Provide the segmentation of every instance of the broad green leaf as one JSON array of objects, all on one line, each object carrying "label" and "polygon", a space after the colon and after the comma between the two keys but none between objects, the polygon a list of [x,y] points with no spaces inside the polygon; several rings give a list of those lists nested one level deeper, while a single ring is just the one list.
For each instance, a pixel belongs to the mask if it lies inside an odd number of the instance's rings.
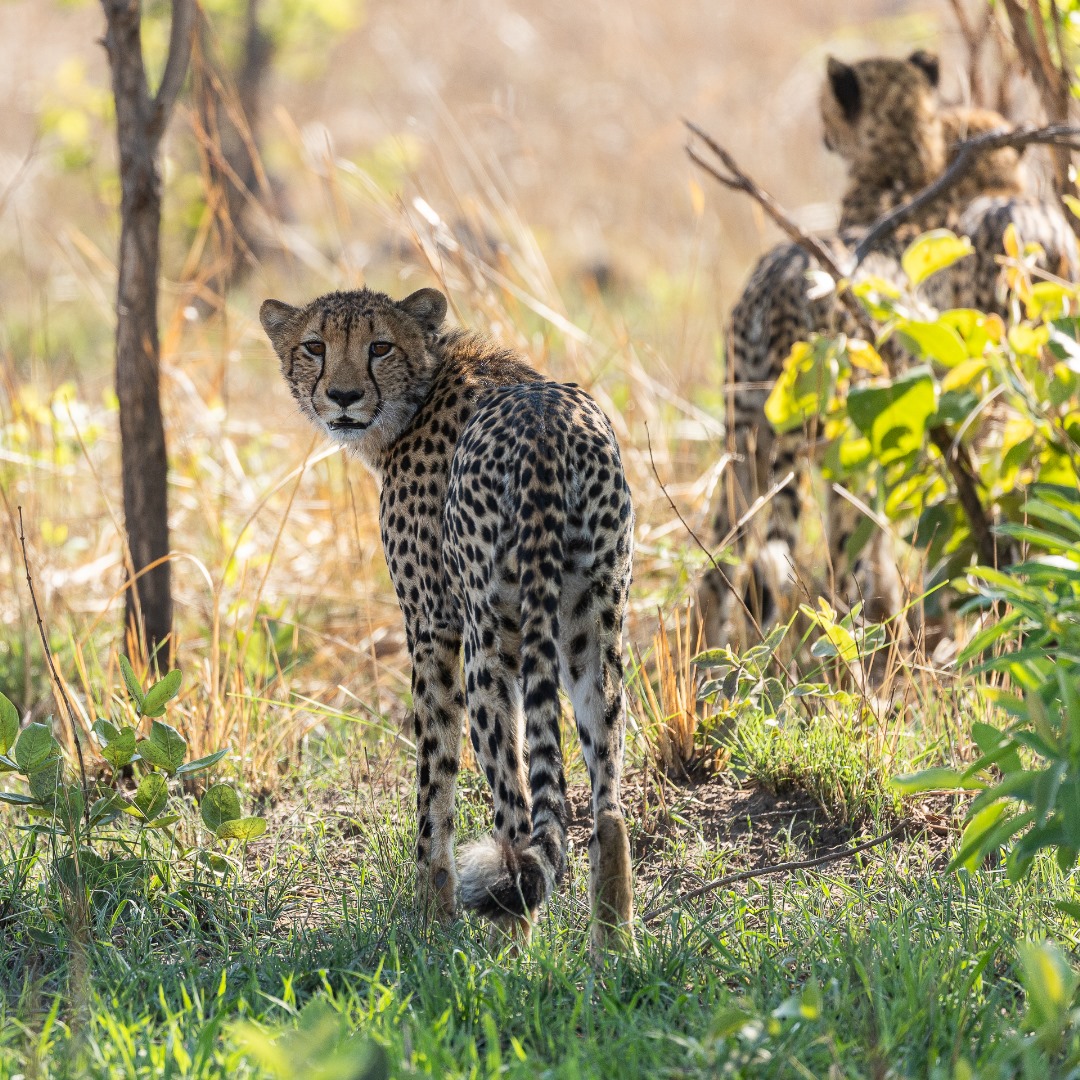
[{"label": "broad green leaf", "polygon": [[940,313],[938,320],[956,330],[964,342],[970,357],[982,357],[987,344],[991,339],[988,317],[984,313],[974,309],[950,309]]},{"label": "broad green leaf", "polygon": [[883,465],[902,459],[926,444],[926,422],[934,413],[936,406],[934,383],[928,368],[918,366],[889,384],[853,388],[848,395],[848,413],[861,432],[870,439],[876,459]]},{"label": "broad green leaf", "polygon": [[264,834],[266,830],[266,821],[260,817],[243,817],[226,821],[219,825],[214,832],[217,839],[237,839],[246,843]]},{"label": "broad green leaf", "polygon": [[210,831],[216,833],[220,826],[227,822],[239,819],[242,815],[239,799],[234,789],[227,784],[217,784],[210,787],[204,795],[200,804],[200,812],[203,822]]},{"label": "broad green leaf", "polygon": [[177,770],[177,776],[183,776],[188,775],[211,768],[225,757],[228,753],[228,747],[214,753],[192,761],[180,766]]},{"label": "broad green leaf", "polygon": [[964,360],[946,373],[941,382],[941,388],[943,392],[952,392],[969,388],[972,383],[988,369],[987,361],[981,357]]},{"label": "broad green leaf", "polygon": [[63,772],[61,759],[57,756],[50,758],[40,767],[29,772],[28,779],[28,784],[31,794],[39,801],[44,803],[52,797],[61,781]]},{"label": "broad green leaf", "polygon": [[144,697],[141,685],[131,666],[127,657],[121,653],[119,657],[119,664],[125,684],[132,699],[141,713]]},{"label": "broad green leaf", "polygon": [[0,792],[0,801],[8,804],[20,806],[32,806],[37,805],[38,800],[31,796],[13,792]]},{"label": "broad green leaf", "polygon": [[1027,996],[1027,1018],[1029,1026],[1037,1032],[1060,1033],[1064,1026],[1066,1014],[1072,1006],[1077,987],[1078,978],[1061,949],[1053,942],[1021,942],[1017,949],[1021,964],[1021,980]]},{"label": "broad green leaf", "polygon": [[818,337],[813,343],[797,342],[785,362],[764,406],[766,417],[777,432],[784,432],[798,429],[809,419],[826,413],[834,391],[838,375],[838,366],[834,348],[828,338]]},{"label": "broad green leaf", "polygon": [[167,828],[174,824],[181,819],[179,814],[165,814],[145,823],[144,828],[158,830]]},{"label": "broad green leaf", "polygon": [[115,817],[130,806],[129,801],[118,792],[112,792],[96,800],[92,805],[90,811],[90,822],[91,826],[103,823]]},{"label": "broad green leaf", "polygon": [[21,732],[15,745],[14,756],[21,772],[29,774],[41,768],[50,758],[59,755],[59,745],[48,726],[38,723],[31,723]]},{"label": "broad green leaf", "polygon": [[165,807],[168,801],[168,784],[166,778],[159,773],[151,773],[142,778],[135,795],[133,801],[146,820],[150,821],[157,817]]},{"label": "broad green leaf", "polygon": [[143,701],[141,709],[142,714],[149,717],[159,717],[164,714],[167,703],[178,693],[182,679],[182,673],[178,670],[173,670],[150,688],[147,692]]},{"label": "broad green leaf", "polygon": [[912,285],[917,286],[933,274],[951,265],[960,259],[973,253],[974,249],[970,240],[966,237],[959,237],[948,230],[940,229],[925,233],[917,238],[904,252],[901,257],[901,264]]},{"label": "broad green leaf", "polygon": [[141,757],[150,764],[165,771],[171,775],[176,772],[184,760],[187,750],[187,743],[174,727],[154,719],[149,737],[139,742],[137,747]]},{"label": "broad green leaf", "polygon": [[858,339],[848,339],[846,346],[847,357],[853,368],[865,371],[874,376],[881,376],[887,374],[887,369],[880,355],[871,343]]},{"label": "broad green leaf", "polygon": [[101,754],[114,770],[118,770],[131,762],[136,751],[136,734],[133,728],[125,727],[116,732],[115,736],[101,749]]},{"label": "broad green leaf", "polygon": [[912,345],[920,356],[936,361],[946,368],[953,368],[968,359],[968,350],[963,340],[953,327],[941,322],[931,322],[909,319],[902,319],[897,322],[897,330],[906,341]]},{"label": "broad green leaf", "polygon": [[0,755],[6,755],[18,737],[20,725],[20,718],[17,710],[13,703],[4,695],[0,692]]},{"label": "broad green leaf", "polygon": [[895,776],[890,781],[890,788],[902,795],[909,795],[931,791],[964,789],[975,790],[985,787],[984,783],[976,778],[967,776],[963,770],[944,767],[934,767],[914,773]]},{"label": "broad green leaf", "polygon": [[1022,355],[1039,356],[1042,349],[1049,340],[1049,329],[1044,326],[1033,327],[1021,324],[1009,328],[1008,335],[1008,342],[1013,351]]}]

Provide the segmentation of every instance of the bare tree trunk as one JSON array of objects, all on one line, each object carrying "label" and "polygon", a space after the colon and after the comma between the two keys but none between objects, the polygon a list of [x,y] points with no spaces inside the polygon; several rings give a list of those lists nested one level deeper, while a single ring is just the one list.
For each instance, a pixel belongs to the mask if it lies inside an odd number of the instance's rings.
[{"label": "bare tree trunk", "polygon": [[117,120],[121,190],[121,231],[118,272],[116,385],[120,409],[122,473],[126,531],[136,582],[126,593],[126,625],[134,629],[150,654],[168,643],[172,625],[172,610],[167,507],[167,456],[160,402],[157,314],[161,197],[158,161],[160,141],[188,68],[195,13],[195,0],[173,0],[169,53],[161,84],[155,97],[149,95],[142,52],[140,0],[102,0],[107,26],[105,41],[111,68]]}]

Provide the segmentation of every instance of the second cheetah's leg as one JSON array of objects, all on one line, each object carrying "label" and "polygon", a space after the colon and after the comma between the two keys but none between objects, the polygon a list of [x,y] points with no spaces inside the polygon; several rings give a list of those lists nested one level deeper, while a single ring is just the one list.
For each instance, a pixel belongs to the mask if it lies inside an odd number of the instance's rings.
[{"label": "second cheetah's leg", "polygon": [[438,628],[425,628],[412,635],[412,682],[417,762],[417,791],[418,837],[417,842],[418,884],[422,902],[434,905],[443,918],[456,915],[458,879],[453,850],[456,783],[459,768],[464,706],[459,667],[461,640],[459,632]]},{"label": "second cheetah's leg", "polygon": [[[591,944],[595,954],[607,948],[625,948],[632,945],[633,887],[629,841],[622,807],[621,790],[626,718],[621,639],[629,579],[629,558],[616,555],[617,569],[611,574],[568,576],[560,602],[560,657],[563,682],[573,703],[577,730],[592,789],[593,831],[589,845],[590,876]],[[603,563],[605,553],[598,553],[597,563]]]}]

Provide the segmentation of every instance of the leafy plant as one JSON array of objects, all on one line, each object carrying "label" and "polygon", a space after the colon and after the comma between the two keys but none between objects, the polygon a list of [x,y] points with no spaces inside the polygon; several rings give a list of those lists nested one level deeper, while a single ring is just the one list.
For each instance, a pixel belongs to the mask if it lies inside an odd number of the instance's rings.
[{"label": "leafy plant", "polygon": [[[851,287],[882,330],[877,342],[821,334],[795,346],[766,404],[766,416],[779,432],[814,422],[827,440],[820,467],[826,479],[850,487],[881,516],[898,524],[911,544],[925,551],[931,585],[952,579],[977,560],[987,564],[995,561],[988,522],[1024,523],[1023,489],[1035,481],[1077,487],[1080,461],[1080,303],[1076,287],[1061,282],[1036,280],[1037,247],[1024,247],[1012,228],[1007,233],[1005,279],[1012,293],[1010,321],[969,308],[936,312],[921,299],[923,282],[971,250],[964,241],[945,230],[923,235],[908,248],[902,260],[911,287],[903,292],[873,278]],[[914,362],[890,373],[879,351],[887,341],[897,341]],[[848,558],[854,560],[876,526],[868,517],[849,541]]]},{"label": "leafy plant", "polygon": [[[173,828],[181,821],[172,787],[182,779],[211,768],[225,757],[227,749],[187,762],[187,741],[174,727],[160,719],[181,687],[181,671],[173,670],[145,690],[125,657],[120,658],[121,669],[134,709],[136,724],[99,719],[92,729],[111,772],[110,783],[69,780],[61,746],[47,724],[31,723],[20,731],[19,712],[8,698],[0,693],[0,772],[19,774],[25,781],[26,791],[0,791],[0,801],[25,809],[31,821],[25,829],[49,840],[56,872],[69,887],[91,890],[107,881],[150,869],[164,882],[173,863],[194,854]],[[217,840],[247,842],[266,831],[263,818],[242,816],[238,794],[226,784],[215,784],[204,794],[200,808],[203,822]],[[223,871],[229,863],[218,856],[210,864]],[[133,788],[124,783],[127,772],[136,780]],[[138,729],[149,719],[149,731],[141,736]]]},{"label": "leafy plant", "polygon": [[[1013,688],[988,687],[983,691],[1011,720],[1002,728],[981,721],[972,725],[972,737],[981,754],[967,769],[932,769],[895,779],[897,790],[907,794],[933,789],[968,789],[978,791],[967,812],[967,826],[952,865],[974,868],[988,856],[1009,844],[1008,872],[1013,881],[1025,875],[1038,851],[1052,849],[1062,870],[1074,866],[1080,853],[1080,491],[1041,485],[1022,506],[1028,524],[1003,524],[998,531],[1018,543],[1033,544],[1047,553],[1002,570],[980,567],[971,574],[981,604],[1001,604],[1007,610],[974,636],[960,657],[961,662],[978,661],[975,671],[1006,673]],[[1075,915],[1080,916],[1080,905],[1069,905]]]}]

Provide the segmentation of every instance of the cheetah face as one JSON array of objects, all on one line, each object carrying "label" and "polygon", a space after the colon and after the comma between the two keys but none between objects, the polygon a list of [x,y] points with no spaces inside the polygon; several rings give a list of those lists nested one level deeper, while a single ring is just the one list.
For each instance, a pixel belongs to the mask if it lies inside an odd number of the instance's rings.
[{"label": "cheetah face", "polygon": [[446,298],[435,289],[423,289],[398,302],[383,294],[366,290],[328,294],[299,309],[275,300],[265,300],[260,311],[260,320],[280,359],[283,374],[302,412],[330,437],[359,451],[370,463],[400,435],[427,394],[434,370],[429,346],[446,313]]}]

